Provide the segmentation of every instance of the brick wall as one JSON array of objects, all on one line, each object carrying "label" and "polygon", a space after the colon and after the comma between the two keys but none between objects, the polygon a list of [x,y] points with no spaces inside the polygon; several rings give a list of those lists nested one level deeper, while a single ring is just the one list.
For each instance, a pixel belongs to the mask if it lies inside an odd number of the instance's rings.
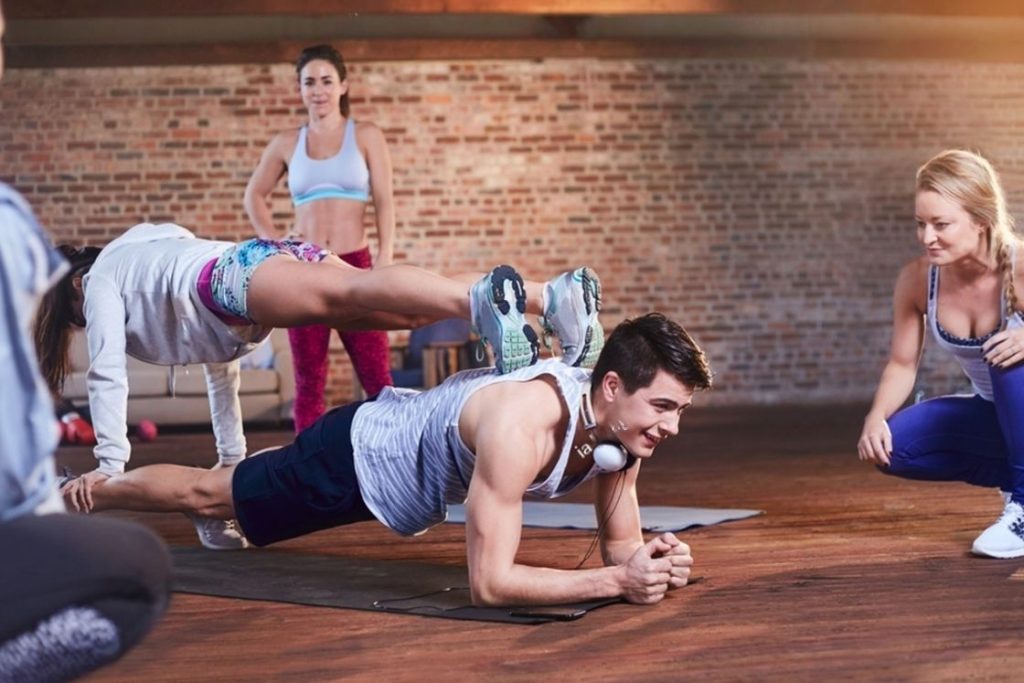
[{"label": "brick wall", "polygon": [[[681,320],[707,347],[717,372],[717,389],[705,400],[719,404],[869,399],[887,350],[891,290],[899,264],[915,253],[911,188],[915,167],[945,146],[980,148],[1001,168],[1013,209],[1020,207],[1024,152],[1018,139],[1024,123],[1024,66],[937,62],[756,60],[583,60],[360,63],[351,68],[354,114],[384,127],[394,159],[400,258],[443,272],[479,270],[503,260],[519,264],[526,275],[540,277],[586,261],[599,269],[606,289],[606,327],[630,315],[658,308]],[[242,206],[243,187],[265,143],[275,131],[301,123],[303,113],[289,65],[10,71],[0,89],[0,176],[23,192],[58,240],[103,243],[138,221],[174,220],[207,237],[239,239],[250,234]],[[920,380],[930,394],[962,384],[948,361],[929,352]],[[342,352],[333,353],[331,399],[344,400],[351,391],[351,372]],[[273,204],[280,226],[286,225],[292,209],[282,187]]]}]

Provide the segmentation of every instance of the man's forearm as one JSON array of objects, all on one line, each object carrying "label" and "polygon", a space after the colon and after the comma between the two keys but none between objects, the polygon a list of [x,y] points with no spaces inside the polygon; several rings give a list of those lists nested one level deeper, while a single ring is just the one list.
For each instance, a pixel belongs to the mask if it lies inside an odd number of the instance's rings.
[{"label": "man's forearm", "polygon": [[624,567],[618,566],[579,570],[563,570],[515,564],[501,576],[482,577],[474,578],[471,570],[471,589],[474,605],[536,605],[557,604],[594,599],[617,597],[623,595]]},{"label": "man's forearm", "polygon": [[625,541],[610,543],[603,543],[601,548],[603,561],[606,566],[613,566],[625,564],[629,559],[644,543],[642,539],[638,539],[634,541]]}]

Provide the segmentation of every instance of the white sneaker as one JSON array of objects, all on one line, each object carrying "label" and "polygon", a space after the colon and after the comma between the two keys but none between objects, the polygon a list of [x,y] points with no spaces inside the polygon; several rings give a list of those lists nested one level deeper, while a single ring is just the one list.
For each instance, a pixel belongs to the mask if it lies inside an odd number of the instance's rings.
[{"label": "white sneaker", "polygon": [[1024,556],[1024,508],[1018,502],[1009,501],[1006,505],[1000,518],[980,535],[973,543],[972,550],[974,554],[1004,559]]},{"label": "white sneaker", "polygon": [[590,267],[582,267],[562,274],[545,284],[545,310],[540,322],[547,339],[552,335],[557,336],[563,356],[562,361],[569,365],[592,368],[596,363],[604,344],[604,332],[598,317],[601,306],[601,283],[596,273]]},{"label": "white sneaker", "polygon": [[496,369],[503,374],[535,364],[539,353],[539,342],[535,332],[525,321],[526,299],[525,285],[520,275],[510,266],[503,265],[496,268],[471,287],[470,294],[473,326],[482,339],[490,344],[494,352]]},{"label": "white sneaker", "polygon": [[235,524],[234,520],[222,520],[192,515],[187,515],[192,522],[196,529],[200,541],[205,548],[213,550],[237,550],[246,549],[249,545],[247,540],[238,529]]}]

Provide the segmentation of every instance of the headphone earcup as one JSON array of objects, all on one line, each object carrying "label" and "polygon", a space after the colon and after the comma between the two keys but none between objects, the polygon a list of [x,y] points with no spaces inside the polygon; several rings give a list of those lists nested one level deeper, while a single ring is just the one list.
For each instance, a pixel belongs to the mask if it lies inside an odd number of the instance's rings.
[{"label": "headphone earcup", "polygon": [[624,447],[619,444],[611,442],[605,442],[597,445],[593,452],[594,461],[598,468],[605,472],[611,473],[621,471],[629,468],[636,459],[628,453]]}]

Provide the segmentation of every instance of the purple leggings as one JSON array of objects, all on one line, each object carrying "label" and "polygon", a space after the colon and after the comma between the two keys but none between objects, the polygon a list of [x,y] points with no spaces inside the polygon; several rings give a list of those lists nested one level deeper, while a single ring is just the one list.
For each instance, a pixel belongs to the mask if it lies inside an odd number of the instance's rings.
[{"label": "purple leggings", "polygon": [[1014,501],[1024,504],[1024,362],[1005,370],[990,367],[994,400],[990,402],[978,396],[946,396],[925,401],[897,412],[888,421],[893,437],[893,451],[890,465],[879,467],[883,472],[910,479],[940,481],[961,481],[981,486],[996,487],[1011,493]]},{"label": "purple leggings", "polygon": [[[295,431],[299,433],[318,419],[325,411],[325,390],[328,371],[328,348],[331,329],[323,324],[289,329],[289,341],[292,348],[296,390],[293,416]],[[387,334],[382,331],[345,331],[338,334],[350,358],[358,378],[368,397],[376,396],[384,386],[391,386],[393,382],[390,372],[390,354]],[[360,268],[368,268],[373,265],[369,249],[364,247],[360,250],[338,256],[345,262]]]}]

